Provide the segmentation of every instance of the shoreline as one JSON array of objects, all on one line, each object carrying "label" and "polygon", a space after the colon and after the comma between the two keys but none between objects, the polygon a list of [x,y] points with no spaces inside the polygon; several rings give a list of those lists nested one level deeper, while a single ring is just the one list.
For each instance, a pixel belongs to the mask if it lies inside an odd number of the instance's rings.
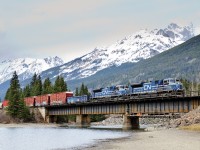
[{"label": "shoreline", "polygon": [[150,130],[142,132],[135,132],[131,133],[129,137],[114,139],[109,139],[101,141],[97,141],[94,145],[84,148],[84,150],[97,150],[101,149],[108,150],[130,150],[134,149],[151,150],[159,149],[166,150],[172,150],[170,149],[179,150],[188,150],[190,149],[195,150],[199,150],[200,148],[200,132],[191,131],[175,129],[157,129],[153,130]]},{"label": "shoreline", "polygon": [[51,123],[53,124],[41,123],[16,123],[4,124],[0,123],[0,128],[46,128],[50,127],[48,128],[55,127],[60,127],[60,124],[55,124]]}]

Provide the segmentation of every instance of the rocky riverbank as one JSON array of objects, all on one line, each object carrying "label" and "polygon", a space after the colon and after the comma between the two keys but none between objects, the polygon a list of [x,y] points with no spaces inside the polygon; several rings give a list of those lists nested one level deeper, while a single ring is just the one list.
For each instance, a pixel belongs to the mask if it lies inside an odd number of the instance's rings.
[{"label": "rocky riverbank", "polygon": [[181,118],[176,119],[174,120],[170,120],[169,127],[174,128],[185,126],[188,126],[196,124],[200,124],[200,105],[198,108],[194,110],[189,112],[189,113],[182,115]]},{"label": "rocky riverbank", "polygon": [[11,119],[8,115],[6,115],[5,111],[2,110],[4,109],[0,109],[0,123],[7,124],[15,121],[13,119],[12,121],[12,117]]},{"label": "rocky riverbank", "polygon": [[[6,114],[5,110],[1,109],[0,110],[0,123],[3,124],[9,124],[20,123],[24,123],[24,121],[19,119],[15,119]],[[28,122],[31,123],[44,123],[44,120],[41,115],[39,111],[36,109],[32,114],[32,119]]]},{"label": "rocky riverbank", "polygon": [[123,116],[121,115],[114,115],[110,114],[112,115],[106,115],[106,119],[102,121],[98,122],[92,122],[91,125],[94,126],[109,126],[118,125],[122,125],[123,123]]}]

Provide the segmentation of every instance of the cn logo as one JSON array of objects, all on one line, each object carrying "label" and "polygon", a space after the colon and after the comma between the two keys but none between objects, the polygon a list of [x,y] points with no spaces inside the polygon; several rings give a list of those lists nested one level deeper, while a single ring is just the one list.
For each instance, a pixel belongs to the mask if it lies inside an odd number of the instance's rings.
[{"label": "cn logo", "polygon": [[151,90],[152,88],[152,86],[150,85],[144,85],[144,90]]}]

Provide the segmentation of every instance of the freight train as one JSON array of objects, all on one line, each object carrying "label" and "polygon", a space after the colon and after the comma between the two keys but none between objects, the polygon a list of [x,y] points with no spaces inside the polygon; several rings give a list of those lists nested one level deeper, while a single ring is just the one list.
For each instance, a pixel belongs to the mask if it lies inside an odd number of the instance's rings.
[{"label": "freight train", "polygon": [[[167,79],[153,81],[137,83],[132,84],[129,86],[122,85],[112,86],[104,88],[96,89],[91,92],[91,96],[86,95],[78,96],[73,96],[73,92],[63,92],[50,94],[46,94],[38,96],[27,97],[24,99],[26,106],[33,107],[38,106],[59,105],[69,104],[80,103],[86,102],[94,100],[97,101],[103,98],[108,97],[116,97],[126,95],[136,96],[139,95],[147,95],[154,94],[157,96],[162,96],[166,94],[178,94],[179,96],[183,96],[184,92],[183,86],[181,82],[179,80],[171,78],[167,78]],[[8,106],[8,101],[4,99],[2,106],[0,107],[4,107]]]}]

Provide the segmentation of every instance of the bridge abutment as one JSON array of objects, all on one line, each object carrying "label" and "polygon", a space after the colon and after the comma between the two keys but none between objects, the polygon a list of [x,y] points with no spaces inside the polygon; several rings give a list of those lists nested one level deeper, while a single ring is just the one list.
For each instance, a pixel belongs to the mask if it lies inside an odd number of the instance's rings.
[{"label": "bridge abutment", "polygon": [[126,130],[135,129],[139,129],[139,118],[140,117],[136,116],[123,115],[123,129]]},{"label": "bridge abutment", "polygon": [[84,127],[89,127],[90,125],[90,116],[88,115],[76,115],[76,126],[81,128]]}]

